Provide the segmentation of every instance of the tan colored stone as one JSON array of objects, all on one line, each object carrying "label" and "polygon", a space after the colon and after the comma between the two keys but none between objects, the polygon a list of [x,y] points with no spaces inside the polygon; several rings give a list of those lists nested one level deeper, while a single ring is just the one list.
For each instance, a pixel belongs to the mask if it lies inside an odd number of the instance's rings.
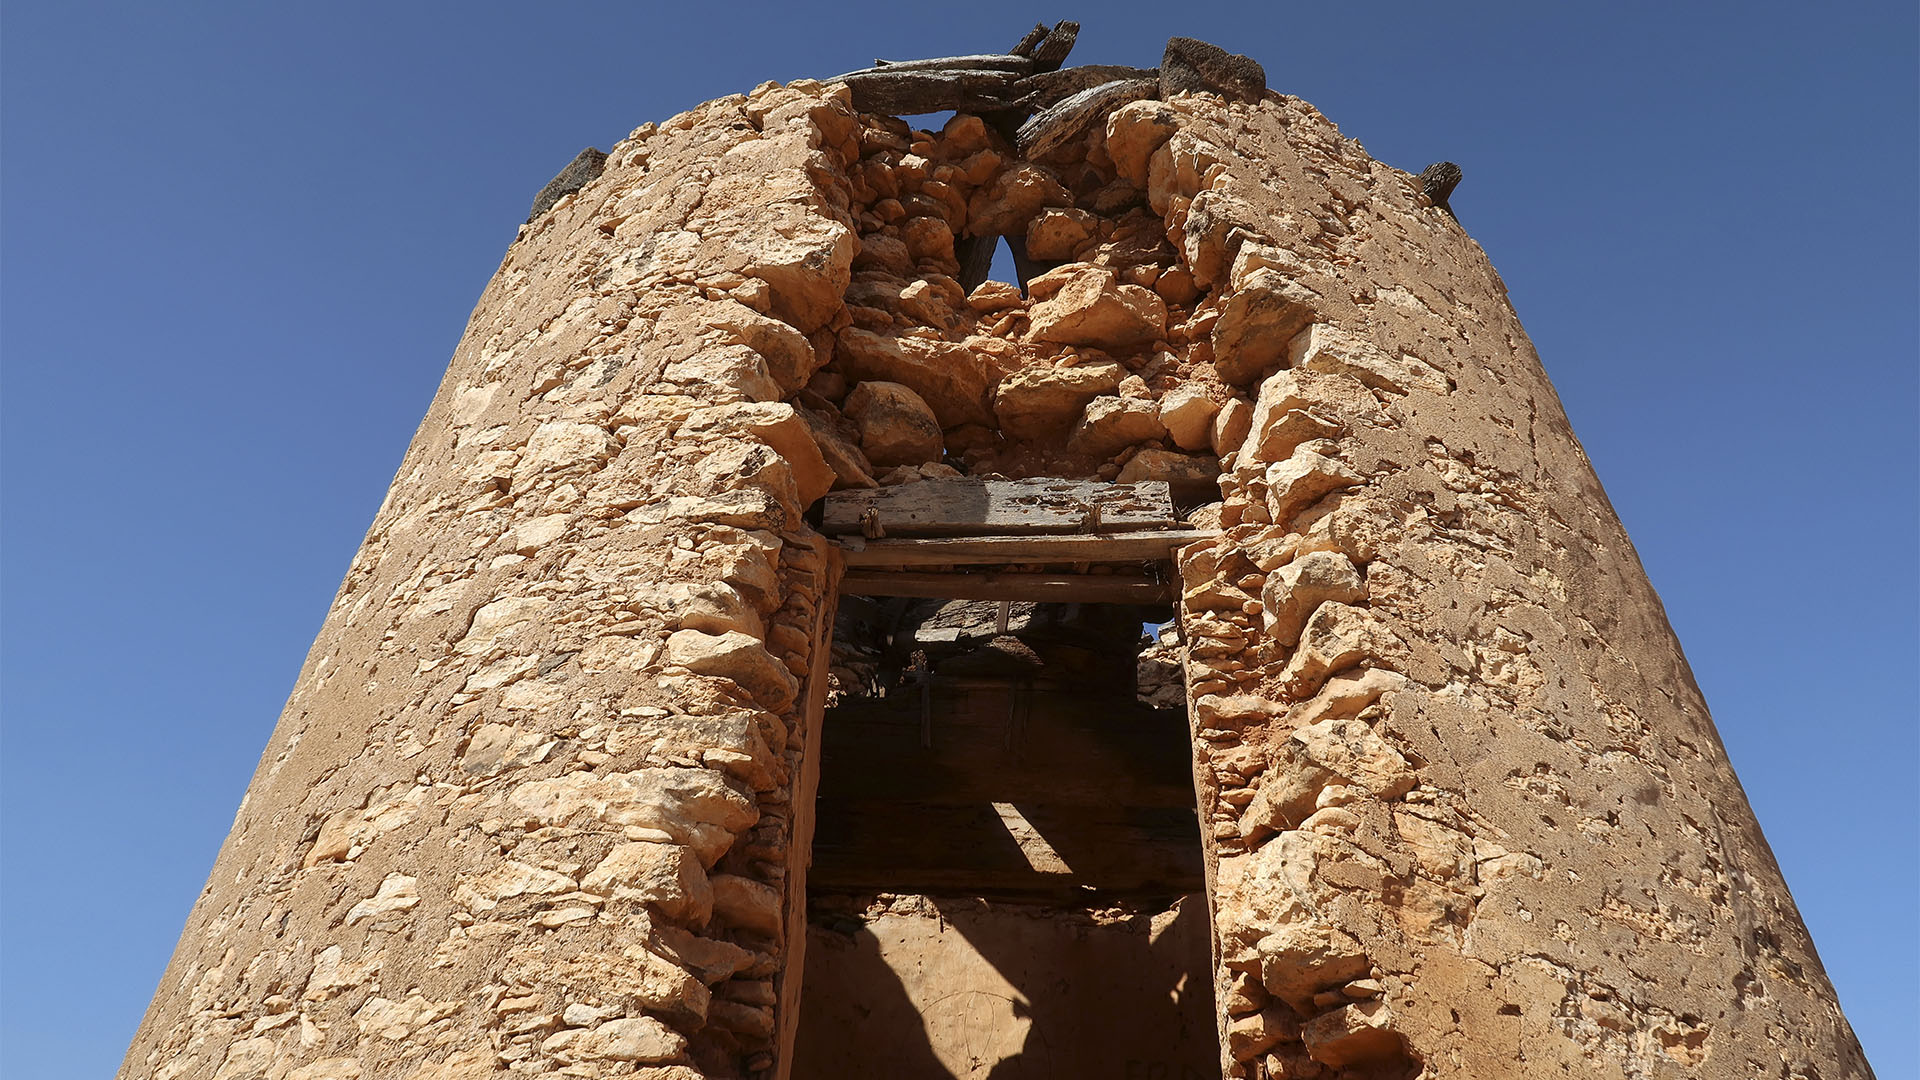
[{"label": "tan colored stone", "polygon": [[840,332],[838,357],[843,373],[854,379],[896,382],[911,388],[931,408],[943,429],[969,423],[986,423],[991,420],[986,404],[990,378],[985,364],[962,344],[917,337],[883,336],[854,327]]},{"label": "tan colored stone", "polygon": [[814,410],[802,408],[798,411],[824,462],[833,474],[832,489],[871,487],[878,485],[871,474],[873,468],[855,442],[841,431],[833,418]]},{"label": "tan colored stone", "polygon": [[700,674],[731,679],[752,693],[766,707],[778,711],[789,707],[798,691],[798,680],[766,650],[763,642],[735,631],[716,635],[685,628],[674,633],[667,640],[668,661]]},{"label": "tan colored stone", "polygon": [[1209,455],[1189,455],[1153,448],[1138,451],[1121,469],[1115,481],[1123,484],[1147,481],[1164,481],[1183,491],[1201,490],[1213,486],[1219,472],[1218,460]]},{"label": "tan colored stone", "polygon": [[1135,101],[1116,109],[1108,115],[1106,125],[1106,149],[1118,175],[1138,188],[1146,189],[1148,182],[1148,163],[1154,154],[1178,128],[1178,115],[1161,101]]},{"label": "tan colored stone", "polygon": [[1020,369],[1001,381],[995,391],[994,410],[1001,427],[1009,436],[1021,439],[1035,439],[1058,435],[1070,429],[1079,419],[1088,402],[1101,395],[1115,392],[1127,372],[1117,363],[1105,362],[1070,366],[1038,366]]},{"label": "tan colored stone", "polygon": [[1313,1059],[1327,1065],[1342,1067],[1404,1059],[1404,1043],[1400,1036],[1392,1031],[1392,1012],[1384,1002],[1371,1001],[1356,1003],[1332,1010],[1309,1021],[1301,1030],[1301,1038]]},{"label": "tan colored stone", "polygon": [[1097,219],[1087,211],[1071,208],[1045,209],[1029,222],[1025,235],[1027,257],[1037,260],[1071,260],[1080,248],[1094,237],[1098,224]]},{"label": "tan colored stone", "polygon": [[770,886],[736,875],[721,874],[713,877],[714,913],[727,924],[769,936],[778,935],[783,924],[783,911],[779,892]]},{"label": "tan colored stone", "polygon": [[1215,369],[1223,380],[1232,385],[1249,385],[1283,361],[1290,340],[1314,321],[1319,299],[1309,289],[1268,268],[1254,273],[1244,285],[1229,294],[1211,334]]},{"label": "tan colored stone", "polygon": [[980,237],[1024,234],[1029,221],[1047,207],[1069,207],[1073,205],[1072,196],[1048,170],[1029,162],[1019,162],[1002,171],[990,185],[972,195],[967,208],[967,235]]},{"label": "tan colored stone", "polygon": [[584,1060],[602,1060],[636,1062],[669,1062],[685,1053],[688,1045],[686,1038],[652,1017],[627,1017],[606,1022],[590,1031],[574,1045],[574,1056]]},{"label": "tan colored stone", "polygon": [[1068,439],[1068,447],[1072,452],[1099,457],[1109,457],[1128,447],[1163,437],[1166,433],[1151,399],[1102,396],[1089,401]]},{"label": "tan colored stone", "polygon": [[1299,646],[1289,659],[1279,679],[1293,700],[1305,699],[1317,691],[1328,676],[1355,666],[1364,661],[1389,661],[1401,652],[1392,634],[1364,609],[1330,601],[1319,605],[1308,619],[1301,633]]},{"label": "tan colored stone", "polygon": [[1170,391],[1161,398],[1159,404],[1160,419],[1177,446],[1185,450],[1196,451],[1210,448],[1213,421],[1220,408],[1201,388],[1189,384]]},{"label": "tan colored stone", "polygon": [[1282,645],[1291,646],[1298,642],[1301,629],[1315,608],[1324,601],[1332,600],[1350,604],[1365,600],[1367,595],[1365,582],[1349,558],[1336,552],[1314,551],[1301,556],[1269,575],[1262,592],[1264,626],[1269,637]]},{"label": "tan colored stone", "polygon": [[861,381],[849,394],[843,407],[846,415],[854,421],[860,432],[861,449],[871,463],[881,468],[937,462],[944,453],[940,423],[920,395],[904,385],[878,380]]},{"label": "tan colored stone", "polygon": [[1166,307],[1157,294],[1141,286],[1118,284],[1111,271],[1091,266],[1075,272],[1059,290],[1030,309],[1031,335],[1034,340],[1119,350],[1151,343],[1165,333]]},{"label": "tan colored stone", "polygon": [[1272,520],[1277,523],[1289,522],[1293,516],[1329,493],[1362,484],[1364,479],[1343,463],[1302,446],[1294,451],[1286,460],[1266,467],[1264,478],[1269,490],[1267,505]]},{"label": "tan colored stone", "polygon": [[645,841],[618,844],[580,880],[580,888],[587,893],[619,899],[634,899],[655,906],[663,915],[699,926],[705,924],[711,914],[713,900],[711,887],[704,869],[686,847],[670,843]]},{"label": "tan colored stone", "polygon": [[724,331],[734,343],[747,346],[763,356],[769,373],[784,391],[790,392],[805,384],[819,365],[813,350],[805,335],[790,324],[760,313],[736,301],[724,300],[714,304],[706,316],[707,324]]},{"label": "tan colored stone", "polygon": [[818,441],[795,406],[780,402],[751,402],[700,410],[691,415],[683,429],[693,431],[745,431],[774,449],[787,463],[793,475],[799,502],[804,506],[818,500],[833,484],[835,476],[824,457]]}]

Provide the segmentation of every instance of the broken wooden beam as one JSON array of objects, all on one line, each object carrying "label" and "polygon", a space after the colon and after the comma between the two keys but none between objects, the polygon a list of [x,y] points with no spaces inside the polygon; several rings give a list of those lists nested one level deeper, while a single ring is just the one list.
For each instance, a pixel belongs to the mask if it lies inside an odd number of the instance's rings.
[{"label": "broken wooden beam", "polygon": [[987,573],[850,570],[841,581],[840,592],[856,596],[889,596],[944,599],[1141,604],[1164,604],[1177,599],[1178,591],[1173,584],[1142,574],[1103,574]]},{"label": "broken wooden beam", "polygon": [[1217,530],[1161,529],[1123,533],[870,540],[849,539],[841,543],[847,566],[859,568],[958,565],[1086,563],[1130,563],[1168,560],[1176,548],[1218,537]]},{"label": "broken wooden beam", "polygon": [[821,530],[829,535],[863,534],[868,538],[1122,532],[1179,527],[1166,481],[1121,484],[1048,478],[993,480],[963,477],[931,480],[891,487],[836,491],[825,497]]},{"label": "broken wooden beam", "polygon": [[1126,79],[1109,81],[1075,93],[1031,117],[1018,130],[1016,141],[1022,155],[1037,157],[1078,137],[1096,122],[1103,122],[1108,113],[1124,104],[1157,96],[1160,90],[1159,81],[1152,79]]}]

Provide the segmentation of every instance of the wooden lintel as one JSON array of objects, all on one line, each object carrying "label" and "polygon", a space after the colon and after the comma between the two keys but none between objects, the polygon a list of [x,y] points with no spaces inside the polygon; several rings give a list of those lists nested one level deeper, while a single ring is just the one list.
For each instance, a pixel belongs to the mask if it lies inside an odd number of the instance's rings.
[{"label": "wooden lintel", "polygon": [[852,568],[999,564],[1100,562],[1138,562],[1167,560],[1178,547],[1218,537],[1217,530],[1167,529],[1114,534],[995,536],[861,541],[858,537],[841,540],[847,565]]},{"label": "wooden lintel", "polygon": [[1140,574],[942,573],[850,570],[839,582],[842,594],[861,596],[894,596],[941,599],[1153,604],[1172,602],[1178,595],[1173,585]]},{"label": "wooden lintel", "polygon": [[1166,481],[1120,484],[1047,478],[1004,480],[956,477],[881,488],[836,491],[826,495],[821,528],[826,534],[881,538],[1064,534],[1092,534],[1171,529],[1179,525]]}]

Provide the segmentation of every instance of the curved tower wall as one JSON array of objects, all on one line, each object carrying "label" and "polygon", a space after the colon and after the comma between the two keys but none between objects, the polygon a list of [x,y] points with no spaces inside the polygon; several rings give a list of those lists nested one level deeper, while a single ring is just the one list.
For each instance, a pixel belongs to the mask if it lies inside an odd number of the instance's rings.
[{"label": "curved tower wall", "polygon": [[[802,515],[827,489],[873,483],[880,437],[848,398],[862,381],[905,386],[940,427],[946,463],[979,473],[1218,481],[1223,500],[1195,517],[1209,536],[1178,553],[1196,788],[1208,861],[1223,1072],[1234,1077],[1869,1076],[1654,594],[1482,250],[1404,174],[1375,162],[1304,102],[1275,94],[1252,106],[1196,94],[1126,106],[1082,139],[1028,164],[964,117],[937,134],[854,113],[845,89],[798,82],[712,102],[616,145],[599,177],[524,228],[490,285],[322,629],[124,1066],[122,1077],[295,1080],[635,1075],[660,1080],[780,1074],[795,1014],[812,773],[839,557]],[[954,240],[1005,232],[1072,249],[1026,298],[958,291]]]}]

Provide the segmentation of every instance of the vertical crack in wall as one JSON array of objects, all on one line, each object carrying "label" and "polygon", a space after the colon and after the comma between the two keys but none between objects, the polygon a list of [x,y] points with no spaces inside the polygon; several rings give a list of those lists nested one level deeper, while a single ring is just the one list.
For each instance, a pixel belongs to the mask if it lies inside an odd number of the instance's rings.
[{"label": "vertical crack in wall", "polygon": [[[1181,616],[1217,948],[1223,1068],[1231,1076],[1869,1076],[1652,592],[1483,254],[1403,173],[1378,164],[1296,98],[1233,106],[1203,94],[1131,104],[1034,162],[966,116],[933,133],[849,110],[845,90],[795,82],[711,102],[618,144],[600,174],[525,227],[489,287],[321,631],[120,1075],[165,1080],[443,1080],[513,1074],[691,1079],[774,1075],[790,991],[800,850],[794,832],[836,562],[804,510],[832,487],[989,473],[1163,480],[1216,502],[1193,519],[1223,533],[1180,552]],[[1006,234],[1034,261],[1026,288],[960,285],[957,248]]]}]

